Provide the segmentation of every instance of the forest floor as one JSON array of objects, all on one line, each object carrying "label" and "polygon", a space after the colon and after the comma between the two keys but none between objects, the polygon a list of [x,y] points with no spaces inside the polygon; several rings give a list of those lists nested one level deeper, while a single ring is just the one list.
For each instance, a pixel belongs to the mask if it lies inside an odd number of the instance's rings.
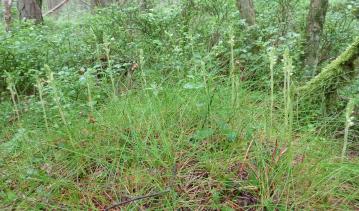
[{"label": "forest floor", "polygon": [[211,89],[176,85],[165,86],[157,90],[132,90],[98,108],[93,114],[66,108],[68,126],[61,124],[60,117],[52,119],[48,123],[55,126],[46,131],[41,111],[29,111],[23,114],[21,121],[10,124],[0,131],[0,210],[55,210],[59,209],[72,210],[102,210],[114,204],[142,196],[149,197],[129,202],[120,207],[126,210],[132,209],[169,210],[227,210],[259,209],[274,210],[300,209],[309,210],[359,210],[359,160],[356,155],[342,162],[340,158],[342,143],[317,136],[311,126],[304,128],[294,128],[293,138],[288,138],[288,133],[283,121],[281,105],[276,105],[272,125],[269,118],[270,99],[267,94],[238,88],[234,99],[232,87],[223,83],[213,84]]}]

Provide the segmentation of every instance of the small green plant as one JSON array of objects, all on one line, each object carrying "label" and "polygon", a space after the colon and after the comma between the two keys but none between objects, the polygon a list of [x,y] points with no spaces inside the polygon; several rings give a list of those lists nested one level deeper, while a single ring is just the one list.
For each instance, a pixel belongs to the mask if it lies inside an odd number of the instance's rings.
[{"label": "small green plant", "polygon": [[49,133],[50,130],[49,129],[48,119],[45,105],[45,101],[43,97],[44,95],[44,90],[43,83],[39,77],[36,77],[36,87],[38,91],[41,105],[43,114],[43,117],[45,122],[45,126],[48,133]]},{"label": "small green plant", "polygon": [[276,65],[277,61],[276,51],[275,48],[270,48],[268,55],[270,63],[270,96],[271,100],[270,109],[270,126],[271,130],[273,126],[273,119],[274,101],[274,66]]},{"label": "small green plant", "polygon": [[346,156],[347,147],[348,143],[349,135],[349,130],[354,124],[354,119],[353,112],[355,107],[355,103],[354,98],[351,98],[348,103],[346,109],[345,115],[346,119],[345,124],[345,129],[343,146],[342,153],[342,159],[343,161]]},{"label": "small green plant", "polygon": [[288,132],[288,139],[289,143],[291,142],[292,134],[293,114],[292,92],[293,88],[291,80],[291,77],[293,73],[293,68],[292,59],[289,53],[289,49],[287,48],[284,53],[283,56],[283,61],[284,81],[283,91],[284,97],[284,123]]},{"label": "small green plant", "polygon": [[85,81],[87,90],[87,95],[88,105],[90,109],[90,114],[93,115],[94,113],[94,107],[95,101],[93,100],[92,91],[91,92],[92,88],[94,79],[93,76],[93,71],[92,69],[88,69],[88,70],[84,72],[83,78],[80,78]]},{"label": "small green plant", "polygon": [[232,103],[233,107],[235,107],[237,95],[237,89],[236,85],[238,80],[238,78],[235,74],[235,66],[234,55],[234,51],[235,37],[233,36],[231,36],[229,41],[230,47],[231,56],[230,61],[230,73],[231,85]]},{"label": "small green plant", "polygon": [[20,120],[20,112],[18,106],[18,104],[16,100],[17,96],[18,96],[15,84],[14,78],[10,73],[6,72],[5,71],[6,76],[7,88],[10,92],[11,96],[12,104],[13,102],[14,109],[16,116],[17,120]]},{"label": "small green plant", "polygon": [[141,72],[141,76],[143,80],[143,86],[146,87],[147,85],[146,75],[145,75],[144,71],[145,59],[144,55],[144,51],[145,50],[141,49],[139,51],[139,67]]},{"label": "small green plant", "polygon": [[116,85],[114,73],[113,74],[112,62],[110,44],[111,44],[110,42],[112,38],[110,40],[109,36],[104,36],[104,43],[103,48],[105,52],[106,56],[106,59],[108,63],[107,73],[110,79],[111,83],[112,91],[112,95],[113,99],[116,99],[117,97]]},{"label": "small green plant", "polygon": [[46,71],[47,75],[47,82],[51,89],[51,91],[52,97],[57,107],[62,121],[65,126],[68,136],[71,142],[73,141],[71,133],[69,129],[69,124],[65,116],[65,113],[61,102],[61,98],[62,94],[58,87],[57,88],[56,82],[54,76],[54,74],[48,65],[45,65],[44,67]]}]

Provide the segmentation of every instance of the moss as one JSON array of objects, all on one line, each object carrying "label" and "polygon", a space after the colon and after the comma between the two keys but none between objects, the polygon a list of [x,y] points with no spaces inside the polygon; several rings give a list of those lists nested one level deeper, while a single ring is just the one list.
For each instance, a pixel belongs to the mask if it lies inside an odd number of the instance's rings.
[{"label": "moss", "polygon": [[297,93],[302,97],[307,97],[311,98],[320,95],[322,95],[328,92],[332,92],[341,88],[345,86],[349,83],[354,82],[355,77],[353,76],[358,75],[358,69],[354,68],[354,64],[355,60],[359,58],[359,37],[357,37],[353,43],[338,57],[324,68],[319,74],[303,86],[298,88]]}]

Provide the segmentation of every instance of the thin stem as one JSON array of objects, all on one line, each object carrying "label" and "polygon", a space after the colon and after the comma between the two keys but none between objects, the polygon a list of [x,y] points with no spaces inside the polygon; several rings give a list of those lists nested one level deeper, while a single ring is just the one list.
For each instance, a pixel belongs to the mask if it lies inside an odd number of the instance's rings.
[{"label": "thin stem", "polygon": [[346,124],[345,129],[344,140],[342,152],[342,162],[345,159],[347,148],[349,136],[349,130],[353,123],[351,115],[352,115],[353,111],[354,111],[355,103],[353,98],[351,98],[348,103],[346,110],[345,117],[346,115]]},{"label": "thin stem", "polygon": [[45,125],[47,132],[48,134],[49,132],[49,126],[47,118],[46,108],[45,107],[45,103],[43,97],[43,87],[41,82],[38,78],[37,80],[37,86],[39,94],[39,96],[42,108],[44,121],[45,121]]},{"label": "thin stem", "polygon": [[86,81],[87,85],[88,99],[88,101],[91,113],[93,116],[94,110],[92,96],[90,82],[87,80],[89,80],[88,78],[86,79],[87,83]]},{"label": "thin stem", "polygon": [[144,87],[148,86],[147,85],[147,81],[144,73],[144,67],[143,69],[144,65],[144,53],[143,49],[140,49],[140,53],[139,58],[140,62],[139,67],[141,71],[142,78],[144,83]]},{"label": "thin stem", "polygon": [[234,109],[236,102],[236,88],[235,73],[234,56],[234,36],[232,36],[229,42],[230,46],[231,54],[231,66],[230,75],[231,79],[232,99],[232,105]]},{"label": "thin stem", "polygon": [[18,120],[20,120],[20,116],[19,111],[16,100],[16,90],[15,92],[12,84],[10,87],[10,91],[12,100],[14,107],[15,112]]},{"label": "thin stem", "polygon": [[270,105],[270,133],[269,135],[271,139],[272,133],[273,123],[273,119],[274,101],[274,67],[277,61],[277,58],[275,54],[275,50],[276,49],[272,48],[269,53],[270,67],[270,96],[271,100]]}]

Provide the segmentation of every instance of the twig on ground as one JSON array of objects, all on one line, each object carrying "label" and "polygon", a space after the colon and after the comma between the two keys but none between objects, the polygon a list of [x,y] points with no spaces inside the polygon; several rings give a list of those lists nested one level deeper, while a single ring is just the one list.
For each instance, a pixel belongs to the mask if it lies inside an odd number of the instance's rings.
[{"label": "twig on ground", "polygon": [[161,192],[157,192],[152,194],[141,196],[136,197],[131,199],[129,199],[125,201],[117,203],[105,209],[105,211],[109,211],[110,210],[124,205],[136,201],[149,198],[159,196],[167,193],[170,192],[170,189],[168,189],[166,190]]}]

